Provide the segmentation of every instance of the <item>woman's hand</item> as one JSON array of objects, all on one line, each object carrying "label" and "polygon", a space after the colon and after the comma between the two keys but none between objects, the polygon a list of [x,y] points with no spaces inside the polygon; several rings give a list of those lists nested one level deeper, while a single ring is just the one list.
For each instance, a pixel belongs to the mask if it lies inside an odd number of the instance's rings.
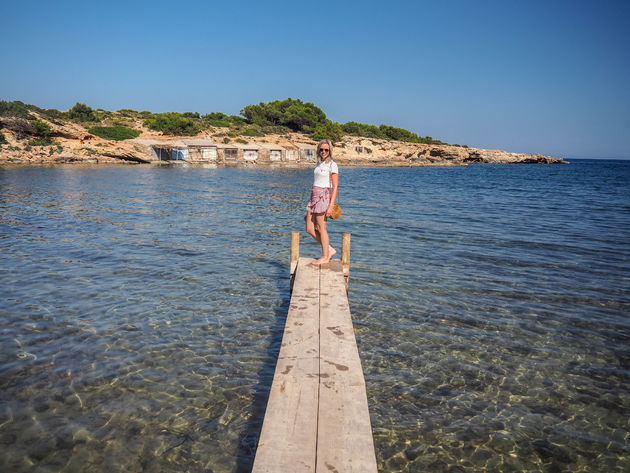
[{"label": "woman's hand", "polygon": [[330,205],[327,209],[325,213],[326,218],[327,217],[331,217],[333,209],[333,205]]}]

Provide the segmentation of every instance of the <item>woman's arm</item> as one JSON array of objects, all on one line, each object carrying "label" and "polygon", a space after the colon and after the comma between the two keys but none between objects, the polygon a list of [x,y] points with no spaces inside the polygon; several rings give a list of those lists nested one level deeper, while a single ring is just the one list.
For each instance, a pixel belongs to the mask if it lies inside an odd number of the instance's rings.
[{"label": "woman's arm", "polygon": [[332,215],[333,206],[337,196],[338,192],[338,184],[339,180],[338,173],[332,173],[331,175],[331,179],[333,188],[329,205],[326,211],[326,216],[329,217]]}]

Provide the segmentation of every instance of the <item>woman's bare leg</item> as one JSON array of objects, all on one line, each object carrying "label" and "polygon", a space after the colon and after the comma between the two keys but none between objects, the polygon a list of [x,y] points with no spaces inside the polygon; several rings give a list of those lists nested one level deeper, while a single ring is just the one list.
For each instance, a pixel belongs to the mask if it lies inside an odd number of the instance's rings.
[{"label": "woman's bare leg", "polygon": [[[312,236],[317,242],[321,244],[321,236],[316,223],[316,216],[309,211],[307,211],[307,215],[305,216],[306,228],[306,232]],[[329,257],[331,258],[336,254],[336,250],[329,244]]]},{"label": "woman's bare leg", "polygon": [[320,235],[316,225],[315,215],[308,211],[305,217],[306,228],[306,232],[312,236],[318,243],[321,243]]},{"label": "woman's bare leg", "polygon": [[331,247],[329,243],[329,237],[327,231],[325,214],[316,214],[315,217],[315,222],[318,230],[319,236],[319,241],[322,247],[322,257],[317,260],[313,261],[312,264],[320,265],[328,263],[331,257],[330,252]]}]

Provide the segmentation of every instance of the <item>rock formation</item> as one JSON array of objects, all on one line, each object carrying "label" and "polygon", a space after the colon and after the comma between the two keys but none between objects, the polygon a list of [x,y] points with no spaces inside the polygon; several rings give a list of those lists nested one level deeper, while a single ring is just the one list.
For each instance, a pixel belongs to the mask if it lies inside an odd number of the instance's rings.
[{"label": "rock formation", "polygon": [[[134,127],[142,131],[138,141],[113,141],[91,136],[84,127],[76,123],[53,121],[37,116],[39,120],[47,122],[52,128],[53,145],[45,146],[30,145],[29,126],[25,119],[1,117],[0,122],[0,132],[8,143],[0,145],[0,164],[116,163],[155,163],[150,147],[142,144],[142,140],[156,140],[166,143],[178,141],[183,137],[164,136],[144,128],[141,121],[134,122]],[[566,163],[563,159],[553,157],[474,148],[459,146],[412,143],[347,136],[334,146],[334,160],[345,166],[440,166],[467,165],[473,163]],[[262,137],[242,137],[252,144],[275,144],[292,148],[296,143],[316,144],[309,137],[296,133],[269,135]],[[211,128],[200,135],[221,144],[224,137],[223,130]],[[289,165],[297,165],[293,163],[279,163]]]}]

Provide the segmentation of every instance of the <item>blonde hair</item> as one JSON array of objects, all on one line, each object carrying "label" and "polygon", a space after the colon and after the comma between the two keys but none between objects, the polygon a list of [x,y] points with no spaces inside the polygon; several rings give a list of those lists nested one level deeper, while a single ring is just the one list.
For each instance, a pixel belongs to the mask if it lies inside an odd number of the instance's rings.
[{"label": "blonde hair", "polygon": [[327,144],[328,145],[330,150],[328,156],[332,161],[333,157],[333,146],[330,140],[326,139],[322,139],[317,145],[317,148],[316,153],[318,161],[320,161],[321,160],[320,149],[323,144]]}]

